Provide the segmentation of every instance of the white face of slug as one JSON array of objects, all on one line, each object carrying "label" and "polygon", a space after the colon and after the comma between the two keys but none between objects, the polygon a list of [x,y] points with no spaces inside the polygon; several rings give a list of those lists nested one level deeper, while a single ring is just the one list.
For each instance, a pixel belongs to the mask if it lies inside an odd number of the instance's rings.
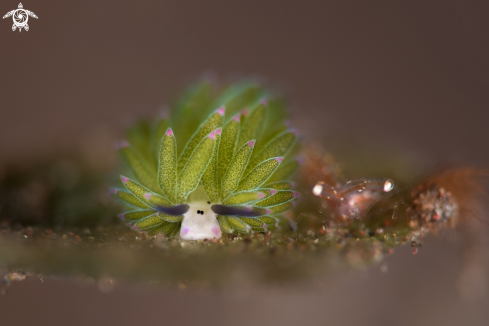
[{"label": "white face of slug", "polygon": [[183,240],[198,240],[205,239],[220,238],[222,234],[221,229],[214,213],[211,209],[209,204],[205,202],[197,202],[195,203],[187,203],[190,207],[188,211],[184,216],[181,227],[180,236]]}]

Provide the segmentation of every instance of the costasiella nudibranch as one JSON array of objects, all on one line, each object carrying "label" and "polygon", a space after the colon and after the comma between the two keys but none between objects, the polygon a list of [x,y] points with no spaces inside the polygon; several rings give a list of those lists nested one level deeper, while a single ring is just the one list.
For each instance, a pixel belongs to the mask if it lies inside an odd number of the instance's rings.
[{"label": "costasiella nudibranch", "polygon": [[291,180],[299,164],[295,156],[298,148],[296,131],[288,128],[284,123],[286,115],[283,100],[272,96],[256,84],[247,82],[230,86],[219,92],[209,83],[203,82],[189,89],[170,111],[168,118],[159,120],[152,124],[147,121],[139,122],[127,132],[127,140],[120,143],[119,152],[123,162],[122,186],[113,190],[114,195],[131,209],[119,216],[133,229],[146,232],[150,235],[162,233],[169,237],[178,235],[185,240],[220,238],[223,232],[230,234],[248,234],[276,229],[280,221],[284,219],[283,213],[292,208],[298,195]]}]

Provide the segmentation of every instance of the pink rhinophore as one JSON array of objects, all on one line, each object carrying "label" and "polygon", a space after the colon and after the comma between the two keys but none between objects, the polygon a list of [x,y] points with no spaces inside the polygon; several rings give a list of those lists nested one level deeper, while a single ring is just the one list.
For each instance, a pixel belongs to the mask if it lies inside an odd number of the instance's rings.
[{"label": "pink rhinophore", "polygon": [[220,128],[219,127],[216,131],[217,136],[218,135],[221,135],[222,129]]},{"label": "pink rhinophore", "polygon": [[283,159],[283,157],[279,157],[275,158],[275,159],[279,164]]},{"label": "pink rhinophore", "polygon": [[264,198],[265,194],[260,192],[259,194],[258,192],[258,198],[260,199]]},{"label": "pink rhinophore", "polygon": [[170,128],[168,128],[165,134],[168,136],[173,136],[174,135],[172,129]]},{"label": "pink rhinophore", "polygon": [[253,147],[255,143],[255,140],[252,140],[248,142],[248,145],[251,147]]},{"label": "pink rhinophore", "polygon": [[238,122],[240,121],[240,114],[238,114],[234,116],[233,119],[234,120]]},{"label": "pink rhinophore", "polygon": [[151,193],[145,193],[144,196],[148,201],[151,197],[152,196]]},{"label": "pink rhinophore", "polygon": [[190,230],[188,227],[186,227],[182,230],[182,234],[184,235],[187,234]]},{"label": "pink rhinophore", "polygon": [[295,198],[299,196],[299,193],[295,192],[292,192],[292,193],[294,197]]},{"label": "pink rhinophore", "polygon": [[211,229],[213,233],[217,236],[219,235],[220,231],[218,227],[214,226],[215,227],[211,227],[213,228]]},{"label": "pink rhinophore", "polygon": [[225,111],[225,107],[223,106],[217,110],[217,113],[221,114],[219,115],[224,115]]},{"label": "pink rhinophore", "polygon": [[268,99],[266,98],[264,98],[260,100],[260,103],[264,105],[268,105]]},{"label": "pink rhinophore", "polygon": [[275,189],[271,189],[270,191],[271,195],[274,195],[277,191]]},{"label": "pink rhinophore", "polygon": [[271,212],[271,210],[270,209],[266,209],[266,214],[270,214]]},{"label": "pink rhinophore", "polygon": [[216,135],[216,132],[214,131],[210,133],[208,137],[212,139],[215,139]]},{"label": "pink rhinophore", "polygon": [[123,183],[127,183],[129,180],[127,177],[121,176],[121,179]]}]

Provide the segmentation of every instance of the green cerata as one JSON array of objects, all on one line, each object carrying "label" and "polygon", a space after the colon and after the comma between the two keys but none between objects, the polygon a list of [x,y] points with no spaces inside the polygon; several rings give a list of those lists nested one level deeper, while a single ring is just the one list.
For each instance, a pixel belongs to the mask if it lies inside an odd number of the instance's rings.
[{"label": "green cerata", "polygon": [[299,165],[297,158],[298,149],[297,132],[286,125],[287,115],[283,99],[276,97],[257,83],[247,81],[220,88],[209,82],[198,83],[186,90],[183,95],[171,108],[167,117],[152,121],[140,121],[126,132],[127,140],[120,142],[119,153],[122,161],[119,187],[113,189],[113,194],[124,203],[128,211],[119,215],[131,228],[153,235],[161,233],[169,237],[177,236],[185,240],[221,238],[222,234],[249,234],[277,229],[285,218],[283,214],[294,206],[298,195],[293,189],[292,179]]}]

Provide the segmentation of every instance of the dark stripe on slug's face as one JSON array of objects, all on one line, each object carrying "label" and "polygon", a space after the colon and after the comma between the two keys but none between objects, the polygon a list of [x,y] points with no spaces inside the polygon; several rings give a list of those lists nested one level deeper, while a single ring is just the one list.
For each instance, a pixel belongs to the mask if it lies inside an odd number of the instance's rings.
[{"label": "dark stripe on slug's face", "polygon": [[264,209],[251,208],[235,206],[216,205],[212,205],[211,208],[214,213],[220,215],[251,217],[261,216],[266,214]]},{"label": "dark stripe on slug's face", "polygon": [[179,204],[181,205],[169,206],[157,206],[157,210],[162,213],[175,216],[182,215],[188,212],[189,208],[189,205],[185,204]]}]

